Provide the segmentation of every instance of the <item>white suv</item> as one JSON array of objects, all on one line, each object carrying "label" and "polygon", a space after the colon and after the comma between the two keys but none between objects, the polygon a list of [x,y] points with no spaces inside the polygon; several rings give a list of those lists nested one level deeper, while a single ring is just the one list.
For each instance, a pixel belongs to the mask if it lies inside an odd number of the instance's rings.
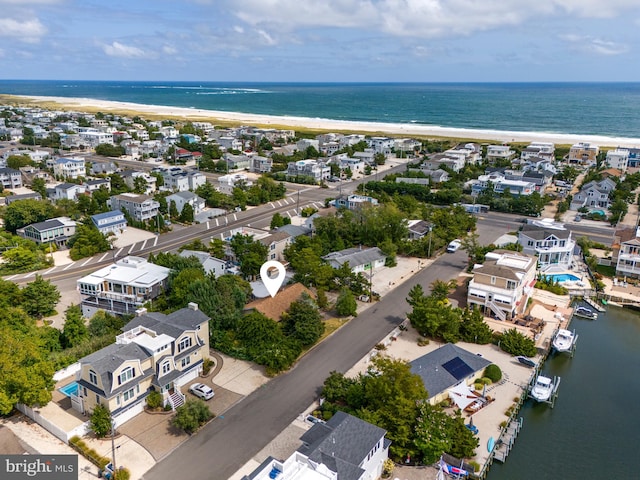
[{"label": "white suv", "polygon": [[450,253],[456,252],[461,246],[461,240],[457,239],[456,239],[452,241],[451,241],[447,247],[446,251]]}]

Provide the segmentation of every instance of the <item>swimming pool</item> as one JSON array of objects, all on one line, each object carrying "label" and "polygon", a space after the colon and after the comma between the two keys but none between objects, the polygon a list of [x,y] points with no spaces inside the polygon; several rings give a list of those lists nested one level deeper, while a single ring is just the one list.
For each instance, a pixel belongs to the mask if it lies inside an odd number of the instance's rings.
[{"label": "swimming pool", "polygon": [[63,387],[59,388],[58,390],[65,395],[70,397],[72,395],[77,395],[78,388],[78,384],[75,380],[74,382],[68,384]]},{"label": "swimming pool", "polygon": [[559,283],[562,283],[568,281],[577,281],[581,279],[573,274],[569,274],[565,273],[566,274],[559,274],[545,275],[546,278]]}]

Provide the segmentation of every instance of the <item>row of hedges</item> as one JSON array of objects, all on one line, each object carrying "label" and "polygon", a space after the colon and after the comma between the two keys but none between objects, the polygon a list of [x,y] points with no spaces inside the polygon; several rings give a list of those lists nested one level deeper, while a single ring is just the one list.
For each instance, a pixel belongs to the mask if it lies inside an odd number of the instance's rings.
[{"label": "row of hedges", "polygon": [[[111,459],[102,456],[96,451],[88,446],[85,441],[78,436],[74,436],[69,441],[70,446],[102,470],[111,462]],[[112,478],[112,480],[129,480],[130,476],[130,471],[126,468],[119,467]]]}]

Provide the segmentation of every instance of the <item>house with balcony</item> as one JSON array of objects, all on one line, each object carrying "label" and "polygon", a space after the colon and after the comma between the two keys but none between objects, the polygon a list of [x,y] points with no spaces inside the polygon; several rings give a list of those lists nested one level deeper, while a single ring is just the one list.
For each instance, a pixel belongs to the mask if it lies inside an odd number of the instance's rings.
[{"label": "house with balcony", "polygon": [[59,158],[54,161],[53,170],[54,175],[58,178],[70,178],[75,179],[86,176],[85,159],[81,157],[66,157],[64,158]]},{"label": "house with balcony", "polygon": [[22,181],[22,176],[20,170],[9,168],[0,168],[0,186],[4,189],[9,189],[20,188],[23,186]]},{"label": "house with balcony", "polygon": [[41,244],[54,243],[59,246],[64,246],[67,242],[75,233],[77,224],[68,217],[59,217],[41,222],[31,224],[17,230],[16,234],[21,237],[35,242],[40,245]]},{"label": "house with balcony", "polygon": [[174,203],[179,214],[181,214],[184,207],[187,204],[191,205],[195,216],[201,213],[205,207],[205,200],[200,197],[194,193],[189,191],[180,191],[166,197],[167,205],[170,205],[170,201]]},{"label": "house with balcony", "polygon": [[93,161],[91,164],[90,172],[92,175],[105,174],[112,174],[117,172],[118,168],[115,163],[111,162],[105,162]]},{"label": "house with balcony", "polygon": [[369,148],[373,149],[376,154],[384,154],[385,156],[390,155],[395,145],[395,139],[388,137],[380,137],[377,136],[365,138]]},{"label": "house with balcony", "polygon": [[536,280],[536,270],[537,260],[535,256],[518,252],[503,250],[497,250],[487,253],[484,264],[476,264],[473,269],[473,277],[468,286],[467,305],[472,308],[477,307],[487,316],[494,316],[501,321],[513,318],[526,310],[527,302],[533,293]]},{"label": "house with balcony", "polygon": [[249,475],[243,477],[242,480],[297,479],[322,480],[372,480],[380,478],[391,442],[385,438],[385,430],[342,411],[338,411],[326,422],[317,422],[299,438],[303,444],[284,461],[269,457]]},{"label": "house with balcony", "polygon": [[143,308],[123,329],[123,333],[117,336],[115,343],[84,357],[79,360],[80,368],[76,376],[78,390],[71,404],[80,412],[90,414],[98,403],[108,407],[116,427],[124,423],[143,411],[146,398],[153,390],[161,393],[165,404],[174,409],[184,404],[185,396],[179,389],[198,376],[202,369],[203,361],[209,356],[209,318],[199,310],[197,304],[191,302],[188,307],[166,315],[156,312],[148,313]]},{"label": "house with balcony", "polygon": [[125,193],[113,196],[107,201],[108,207],[114,210],[125,210],[134,220],[142,222],[155,218],[159,213],[160,204],[148,195],[129,193]]},{"label": "house with balcony", "polygon": [[52,188],[47,188],[47,196],[50,200],[54,201],[63,200],[77,200],[77,198],[85,193],[86,189],[84,185],[77,184],[71,183],[61,183]]},{"label": "house with balcony", "polygon": [[606,157],[605,161],[609,167],[617,169],[623,172],[627,171],[629,160],[629,149],[616,148],[618,149],[607,151]]},{"label": "house with balcony", "polygon": [[471,180],[472,195],[476,196],[488,190],[492,191],[495,194],[502,194],[508,191],[512,195],[517,196],[526,195],[530,195],[536,191],[536,184],[532,182],[523,180],[510,180],[505,177],[503,173],[499,172],[495,172],[488,174],[480,175],[477,180]]},{"label": "house with balcony", "polygon": [[386,255],[377,247],[363,249],[363,248],[354,247],[338,251],[332,252],[322,257],[325,261],[335,269],[341,268],[344,264],[348,264],[353,273],[358,273],[371,272],[376,269],[384,266],[386,261]]},{"label": "house with balcony", "polygon": [[105,235],[113,234],[117,235],[123,232],[127,226],[127,221],[122,211],[114,210],[115,211],[106,212],[93,215],[91,217],[92,222],[101,233]]},{"label": "house with balcony", "polygon": [[272,168],[273,162],[271,158],[258,155],[252,155],[250,158],[250,171],[254,173],[267,173],[271,172]]},{"label": "house with balcony", "polygon": [[149,262],[143,258],[131,256],[127,256],[82,278],[77,281],[77,288],[80,294],[82,311],[85,317],[91,318],[99,309],[117,315],[132,314],[145,303],[154,299],[166,288],[170,269]]},{"label": "house with balcony", "polygon": [[[130,170],[126,170],[120,173],[126,185],[132,190],[136,188],[136,179],[142,179],[146,185],[144,193],[147,195],[150,195],[156,191],[157,187],[157,181],[156,177],[151,175],[147,172]],[[140,180],[137,181],[140,183]]]},{"label": "house with balcony", "polygon": [[578,210],[583,207],[590,209],[608,209],[611,204],[610,193],[616,188],[616,182],[610,178],[605,178],[600,181],[593,181],[589,182],[582,187],[579,192],[573,196],[570,206],[570,210]]},{"label": "house with balcony", "polygon": [[310,159],[308,160],[302,160],[288,163],[287,172],[287,177],[308,177],[312,179],[316,182],[319,182],[323,180],[327,180],[331,174],[331,169],[325,162]]},{"label": "house with balcony", "polygon": [[547,142],[532,142],[531,144],[523,149],[520,156],[521,160],[526,161],[531,160],[535,158],[543,159],[549,161],[553,161],[555,158],[555,144]]},{"label": "house with balcony", "polygon": [[599,151],[599,147],[590,143],[584,142],[580,142],[573,145],[570,149],[568,156],[568,163],[572,164],[591,165],[595,165]]},{"label": "house with balcony", "polygon": [[487,153],[486,155],[487,159],[490,163],[499,160],[511,160],[515,157],[516,153],[515,151],[511,149],[509,145],[489,145],[487,148]]},{"label": "house with balcony", "polygon": [[628,228],[617,230],[615,234],[613,246],[613,258],[616,259],[616,276],[621,277],[625,277],[640,278],[640,226],[633,228]]},{"label": "house with balcony", "polygon": [[518,242],[523,248],[523,253],[537,256],[538,260],[538,267],[541,272],[564,271],[570,268],[573,258],[573,254],[576,243],[572,238],[572,233],[561,224],[556,223],[549,219],[545,219],[540,221],[535,221],[531,224],[525,224],[518,234]]}]

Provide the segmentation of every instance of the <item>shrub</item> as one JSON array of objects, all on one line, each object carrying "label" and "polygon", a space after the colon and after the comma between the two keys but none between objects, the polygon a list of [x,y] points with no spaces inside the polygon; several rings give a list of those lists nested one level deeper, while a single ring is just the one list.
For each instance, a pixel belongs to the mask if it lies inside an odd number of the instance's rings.
[{"label": "shrub", "polygon": [[499,345],[502,350],[513,355],[521,355],[531,357],[537,353],[534,340],[525,336],[516,329],[513,328],[504,332],[500,336]]},{"label": "shrub", "polygon": [[473,471],[476,472],[480,470],[480,464],[475,461],[470,461],[469,460],[468,465],[470,465],[473,467]]},{"label": "shrub", "polygon": [[208,375],[213,367],[215,366],[215,362],[210,358],[205,358],[203,362],[203,375]]},{"label": "shrub", "polygon": [[484,371],[483,376],[489,378],[493,383],[500,381],[502,378],[502,374],[501,370],[499,366],[494,364],[491,364],[486,367]]},{"label": "shrub", "polygon": [[177,408],[175,416],[172,420],[172,424],[177,427],[183,429],[186,433],[191,434],[197,430],[202,425],[208,421],[213,415],[206,404],[200,400],[188,400],[185,404]]},{"label": "shrub", "polygon": [[146,401],[147,405],[150,409],[155,410],[160,409],[163,405],[163,399],[161,393],[157,391],[153,391],[147,396]]},{"label": "shrub", "polygon": [[77,451],[82,455],[101,469],[103,469],[110,461],[110,459],[102,456],[97,452],[93,449],[89,448],[85,442],[78,436],[74,436],[69,440],[69,444]]},{"label": "shrub", "polygon": [[111,414],[107,406],[98,403],[94,408],[90,418],[90,428],[98,438],[103,438],[111,432],[112,426]]}]

